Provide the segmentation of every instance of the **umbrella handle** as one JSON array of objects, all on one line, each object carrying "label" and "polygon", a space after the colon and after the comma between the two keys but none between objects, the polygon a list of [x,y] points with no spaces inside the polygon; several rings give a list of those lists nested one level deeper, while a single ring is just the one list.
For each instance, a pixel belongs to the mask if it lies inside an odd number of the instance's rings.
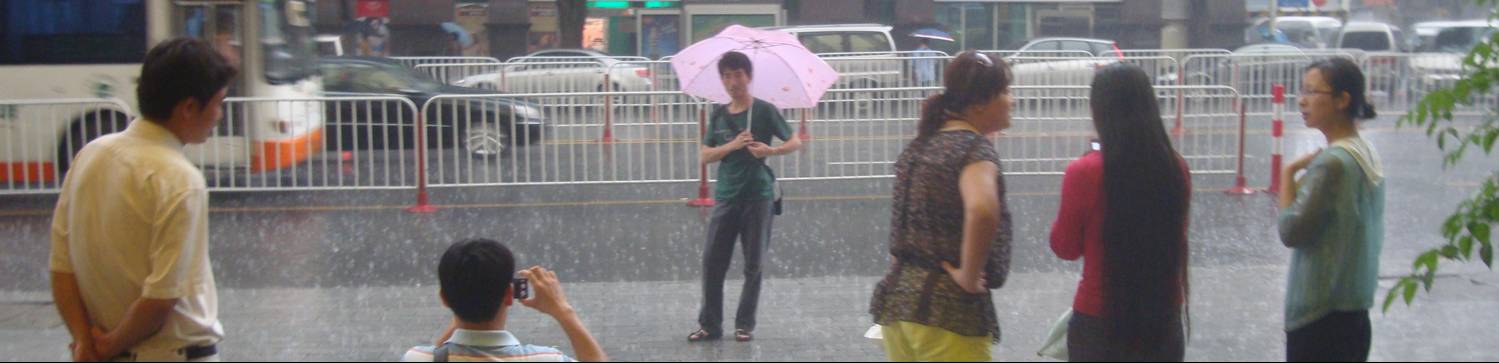
[{"label": "umbrella handle", "polygon": [[753,114],[754,104],[753,99],[752,101],[747,114],[746,127],[747,131],[749,131],[753,138]]}]

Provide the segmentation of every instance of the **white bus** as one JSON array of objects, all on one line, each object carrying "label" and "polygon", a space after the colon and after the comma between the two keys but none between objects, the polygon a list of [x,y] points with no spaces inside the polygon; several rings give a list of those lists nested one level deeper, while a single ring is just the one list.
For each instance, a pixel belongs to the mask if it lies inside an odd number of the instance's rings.
[{"label": "white bus", "polygon": [[[321,106],[300,105],[295,112],[271,102],[236,102],[233,98],[309,99],[321,93],[312,25],[314,5],[312,0],[0,0],[0,183],[57,183],[65,173],[71,158],[87,142],[105,134],[122,131],[138,109],[135,91],[144,54],[152,45],[178,36],[206,39],[241,69],[239,77],[232,83],[224,122],[206,144],[187,148],[187,155],[203,168],[222,168],[254,173],[288,168],[321,151],[323,126]],[[117,99],[124,109],[97,102],[55,104],[61,99]]]}]

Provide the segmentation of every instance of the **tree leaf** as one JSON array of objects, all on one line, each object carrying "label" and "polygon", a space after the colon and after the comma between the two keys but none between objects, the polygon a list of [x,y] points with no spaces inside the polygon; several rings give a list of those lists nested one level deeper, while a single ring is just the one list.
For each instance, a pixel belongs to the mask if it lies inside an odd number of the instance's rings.
[{"label": "tree leaf", "polygon": [[1403,298],[1408,306],[1413,302],[1415,295],[1418,290],[1418,286],[1413,282],[1404,286]]},{"label": "tree leaf", "polygon": [[1483,243],[1480,249],[1480,257],[1483,262],[1491,269],[1493,268],[1493,245],[1489,243]]},{"label": "tree leaf", "polygon": [[1440,254],[1444,259],[1454,260],[1458,258],[1460,253],[1458,247],[1449,245],[1442,247]]},{"label": "tree leaf", "polygon": [[1460,252],[1463,260],[1467,260],[1471,259],[1473,250],[1474,242],[1473,238],[1470,236],[1464,236],[1459,239],[1457,248]]},{"label": "tree leaf", "polygon": [[1455,215],[1450,216],[1443,226],[1443,236],[1449,240],[1457,237],[1458,233],[1460,233],[1462,228],[1462,216],[1454,214]]},{"label": "tree leaf", "polygon": [[1400,286],[1404,283],[1404,279],[1400,281],[1394,287],[1389,290],[1383,304],[1382,310],[1387,313],[1392,305],[1396,300],[1398,296],[1397,294],[1400,290]]},{"label": "tree leaf", "polygon": [[1483,142],[1483,146],[1486,153],[1491,154],[1496,141],[1499,141],[1499,129],[1489,129],[1488,134],[1484,136]]},{"label": "tree leaf", "polygon": [[1436,261],[1439,256],[1437,250],[1432,250],[1424,253],[1417,258],[1413,265],[1413,269],[1421,269],[1424,265],[1428,271],[1434,268]]},{"label": "tree leaf", "polygon": [[1480,222],[1473,222],[1468,225],[1468,231],[1475,239],[1484,244],[1490,244],[1492,235],[1491,235],[1490,224]]}]

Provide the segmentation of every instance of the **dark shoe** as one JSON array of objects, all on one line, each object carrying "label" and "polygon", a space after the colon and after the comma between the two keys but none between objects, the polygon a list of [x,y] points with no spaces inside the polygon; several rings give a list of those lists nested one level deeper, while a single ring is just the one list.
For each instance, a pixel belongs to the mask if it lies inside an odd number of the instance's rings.
[{"label": "dark shoe", "polygon": [[741,342],[748,342],[753,340],[753,335],[751,332],[741,329],[735,331],[735,335],[736,341]]},{"label": "dark shoe", "polygon": [[695,332],[694,332],[688,336],[687,341],[692,342],[713,341],[721,339],[721,334],[714,334],[710,333],[705,330],[701,329]]}]

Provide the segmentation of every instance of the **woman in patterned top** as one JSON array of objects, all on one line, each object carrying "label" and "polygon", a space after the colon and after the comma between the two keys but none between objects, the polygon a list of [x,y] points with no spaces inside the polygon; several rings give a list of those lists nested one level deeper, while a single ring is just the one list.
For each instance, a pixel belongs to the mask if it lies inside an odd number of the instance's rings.
[{"label": "woman in patterned top", "polygon": [[927,99],[919,124],[917,138],[904,150],[895,166],[896,172],[890,252],[893,257],[891,270],[875,289],[870,312],[883,331],[885,350],[892,361],[989,361],[990,347],[1001,339],[995,309],[989,290],[1001,287],[1007,278],[1010,257],[1011,217],[1002,203],[1005,190],[998,153],[987,137],[1009,127],[1012,101],[1008,88],[1011,78],[1007,64],[978,52],[964,52],[945,69],[945,92]]}]

